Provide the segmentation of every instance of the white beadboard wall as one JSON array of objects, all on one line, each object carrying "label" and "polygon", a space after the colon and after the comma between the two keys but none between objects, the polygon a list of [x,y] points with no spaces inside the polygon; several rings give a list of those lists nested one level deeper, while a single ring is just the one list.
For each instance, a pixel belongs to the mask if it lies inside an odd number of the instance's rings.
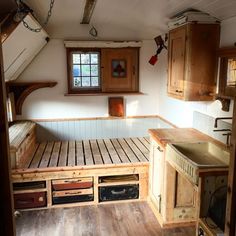
[{"label": "white beadboard wall", "polygon": [[148,136],[148,129],[153,128],[171,128],[173,127],[162,120],[158,118],[129,118],[127,119],[113,119],[109,120],[105,119],[87,120],[81,120],[55,121],[37,122],[37,138],[39,142],[44,141],[69,140],[93,139],[114,138],[137,137],[141,137]]}]

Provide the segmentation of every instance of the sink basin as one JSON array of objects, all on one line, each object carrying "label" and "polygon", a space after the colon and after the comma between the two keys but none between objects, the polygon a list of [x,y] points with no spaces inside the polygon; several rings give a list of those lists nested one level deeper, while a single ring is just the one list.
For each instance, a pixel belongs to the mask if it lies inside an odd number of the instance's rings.
[{"label": "sink basin", "polygon": [[166,152],[166,159],[178,170],[182,172],[190,178],[194,183],[198,183],[198,170],[204,168],[221,168],[229,166],[230,154],[229,152],[214,144],[210,142],[199,142],[195,143],[171,143],[167,145]]}]

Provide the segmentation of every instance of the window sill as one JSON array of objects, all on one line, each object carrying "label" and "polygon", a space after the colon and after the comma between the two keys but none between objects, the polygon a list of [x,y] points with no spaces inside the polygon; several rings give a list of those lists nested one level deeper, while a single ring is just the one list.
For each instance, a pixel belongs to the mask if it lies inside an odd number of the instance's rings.
[{"label": "window sill", "polygon": [[63,95],[66,96],[103,96],[118,95],[145,95],[144,93],[140,92],[98,92],[96,93],[68,93]]}]

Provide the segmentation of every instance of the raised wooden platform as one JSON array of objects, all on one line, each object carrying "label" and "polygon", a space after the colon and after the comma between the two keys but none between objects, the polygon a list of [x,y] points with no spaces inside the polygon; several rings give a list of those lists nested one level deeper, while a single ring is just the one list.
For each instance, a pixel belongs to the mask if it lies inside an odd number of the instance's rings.
[{"label": "raised wooden platform", "polygon": [[149,159],[149,138],[145,138],[134,138],[112,139],[85,140],[79,141],[66,141],[48,142],[44,142],[40,143],[35,146],[33,154],[28,158],[26,162],[21,165],[18,169],[28,169],[66,167],[78,167],[94,165],[119,164],[139,163],[141,162],[146,163]]},{"label": "raised wooden platform", "polygon": [[[45,142],[36,144],[33,152],[21,166],[12,170],[12,176],[15,204],[15,206],[20,206],[20,209],[38,209],[47,208],[68,207],[84,205],[105,204],[110,202],[133,201],[142,201],[147,199],[148,189],[149,149],[149,138],[143,137],[139,138],[100,139],[96,140],[67,141]],[[124,188],[138,188],[138,194],[133,198],[129,198],[107,201],[102,200],[101,192],[105,187],[112,193],[119,195],[126,194],[128,190]],[[90,188],[85,187],[80,189],[71,186],[88,181],[89,179]],[[57,196],[66,198],[70,196],[71,202],[63,203],[56,203]],[[56,190],[54,184],[56,182],[66,185],[70,189],[60,190]],[[106,182],[101,181],[108,176],[110,180]],[[88,200],[80,200],[84,197],[90,198]],[[78,202],[73,198],[78,196]],[[122,189],[117,191],[116,186]],[[33,205],[30,208],[28,204]]]}]

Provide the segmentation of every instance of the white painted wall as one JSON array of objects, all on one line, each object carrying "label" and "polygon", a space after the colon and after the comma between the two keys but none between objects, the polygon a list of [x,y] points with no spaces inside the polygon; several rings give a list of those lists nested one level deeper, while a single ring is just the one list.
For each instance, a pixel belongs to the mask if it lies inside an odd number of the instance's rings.
[{"label": "white painted wall", "polygon": [[[159,89],[158,96],[158,114],[176,125],[180,127],[192,127],[193,121],[193,111],[199,111],[214,117],[228,116],[232,116],[233,106],[233,102],[231,102],[230,112],[225,112],[221,110],[221,104],[219,101],[211,102],[185,102],[175,99],[168,97],[166,92],[167,76],[167,53],[161,55],[159,62],[155,67],[156,67],[159,84],[158,85]],[[234,30],[236,22],[236,17],[226,20],[226,21],[222,22],[221,29],[221,46],[233,46],[234,42],[236,42],[236,31]]]},{"label": "white painted wall", "polygon": [[[59,118],[101,117],[108,116],[107,96],[64,96],[67,91],[67,78],[66,53],[62,39],[61,40],[52,39],[21,75],[17,81],[57,81],[58,85],[53,88],[46,88],[35,91],[28,96],[23,105],[23,111],[21,119]],[[156,70],[157,69],[148,64],[149,57],[155,52],[155,45],[154,40],[148,40],[143,42],[143,45],[140,51],[140,89],[145,95],[129,96],[125,96],[126,102],[126,116],[141,115],[150,115],[157,114],[158,109],[157,93],[158,95],[158,79]]]},{"label": "white painted wall", "polygon": [[[19,118],[27,119],[50,118],[70,118],[107,116],[107,96],[65,97],[64,95],[67,91],[66,56],[64,45],[62,40],[53,39],[49,43],[24,72],[20,77],[18,81],[57,81],[58,85],[51,89],[47,88],[38,90],[28,96],[23,106],[23,115]],[[232,116],[232,103],[230,112],[225,112],[221,111],[221,105],[219,101],[211,102],[184,102],[167,96],[167,52],[161,52],[158,63],[154,66],[149,65],[148,61],[150,57],[155,51],[155,45],[154,40],[145,40],[141,49],[140,56],[140,90],[146,95],[138,96],[125,96],[126,102],[126,113],[128,116],[135,115],[159,115],[180,127],[192,127],[193,111],[196,110],[214,117],[223,116]],[[232,46],[236,39],[236,32],[233,27],[236,23],[236,17],[222,22],[221,46]]]}]

